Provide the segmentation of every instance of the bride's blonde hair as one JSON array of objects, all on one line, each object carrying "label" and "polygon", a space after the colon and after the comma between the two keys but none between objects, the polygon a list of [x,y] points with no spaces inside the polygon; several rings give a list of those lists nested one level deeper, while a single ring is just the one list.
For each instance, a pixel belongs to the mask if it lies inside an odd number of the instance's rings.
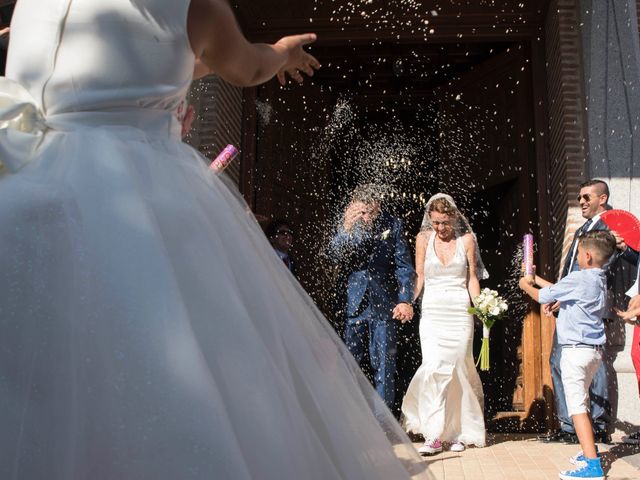
[{"label": "bride's blonde hair", "polygon": [[445,198],[438,198],[433,200],[429,205],[428,213],[436,212],[447,215],[454,218],[457,216],[457,209]]}]

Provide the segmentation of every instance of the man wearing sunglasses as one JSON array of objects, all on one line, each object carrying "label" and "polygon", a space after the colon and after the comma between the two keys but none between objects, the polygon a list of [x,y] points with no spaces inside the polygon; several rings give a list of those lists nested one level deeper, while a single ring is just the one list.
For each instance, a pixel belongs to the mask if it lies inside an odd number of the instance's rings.
[{"label": "man wearing sunglasses", "polygon": [[[609,191],[607,183],[601,180],[594,179],[581,184],[579,194],[577,198],[585,223],[575,232],[573,242],[565,259],[561,279],[571,272],[579,269],[577,259],[577,240],[583,234],[590,231],[608,230],[607,226],[600,218],[601,214],[608,209]],[[543,438],[547,442],[578,443],[573,424],[567,410],[566,401],[561,379],[560,361],[562,350],[558,343],[555,333],[550,358],[550,364],[555,395],[556,413],[560,426],[559,430]],[[609,399],[608,382],[606,365],[603,361],[592,382],[590,390],[590,413],[596,442],[605,443],[610,443],[609,424],[611,409]],[[620,257],[635,266],[638,260],[638,253],[626,245],[621,237],[615,232],[610,232],[615,236],[619,255],[609,263],[607,277],[609,288],[614,284],[611,280],[612,272],[612,266]],[[559,309],[560,305],[557,301],[554,305],[544,305],[545,314],[551,315]],[[604,320],[614,319],[615,315],[612,310],[610,317]]]}]

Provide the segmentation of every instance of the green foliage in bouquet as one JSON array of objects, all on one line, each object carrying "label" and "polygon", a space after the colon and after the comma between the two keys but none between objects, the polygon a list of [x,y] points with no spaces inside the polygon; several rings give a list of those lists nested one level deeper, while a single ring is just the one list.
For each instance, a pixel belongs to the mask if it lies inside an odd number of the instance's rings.
[{"label": "green foliage in bouquet", "polygon": [[505,315],[508,309],[508,305],[504,299],[500,296],[497,291],[486,288],[481,291],[481,293],[473,299],[473,306],[468,309],[468,312],[478,317],[483,322],[483,336],[480,354],[475,366],[480,366],[480,370],[484,371],[488,371],[490,367],[489,332],[492,326]]}]

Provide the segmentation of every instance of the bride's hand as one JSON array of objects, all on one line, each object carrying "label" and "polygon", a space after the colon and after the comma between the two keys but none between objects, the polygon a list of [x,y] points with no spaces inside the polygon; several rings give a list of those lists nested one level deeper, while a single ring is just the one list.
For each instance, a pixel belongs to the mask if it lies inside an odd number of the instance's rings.
[{"label": "bride's hand", "polygon": [[315,57],[305,51],[303,47],[316,41],[316,34],[304,34],[284,37],[273,45],[276,49],[287,55],[287,60],[284,66],[277,72],[277,77],[281,85],[286,85],[286,73],[294,80],[300,84],[303,80],[302,72],[309,76],[314,76],[314,70],[320,69],[321,65]]}]

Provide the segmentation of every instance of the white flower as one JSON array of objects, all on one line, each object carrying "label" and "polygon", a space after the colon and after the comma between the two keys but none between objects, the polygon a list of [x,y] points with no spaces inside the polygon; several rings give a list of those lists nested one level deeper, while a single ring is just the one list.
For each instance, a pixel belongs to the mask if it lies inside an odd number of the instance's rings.
[{"label": "white flower", "polygon": [[386,240],[389,236],[392,230],[388,229],[383,232],[382,233],[380,238],[383,240]]},{"label": "white flower", "polygon": [[478,296],[473,299],[473,304],[479,314],[485,317],[499,317],[508,310],[508,303],[499,295],[497,291],[484,288]]}]

